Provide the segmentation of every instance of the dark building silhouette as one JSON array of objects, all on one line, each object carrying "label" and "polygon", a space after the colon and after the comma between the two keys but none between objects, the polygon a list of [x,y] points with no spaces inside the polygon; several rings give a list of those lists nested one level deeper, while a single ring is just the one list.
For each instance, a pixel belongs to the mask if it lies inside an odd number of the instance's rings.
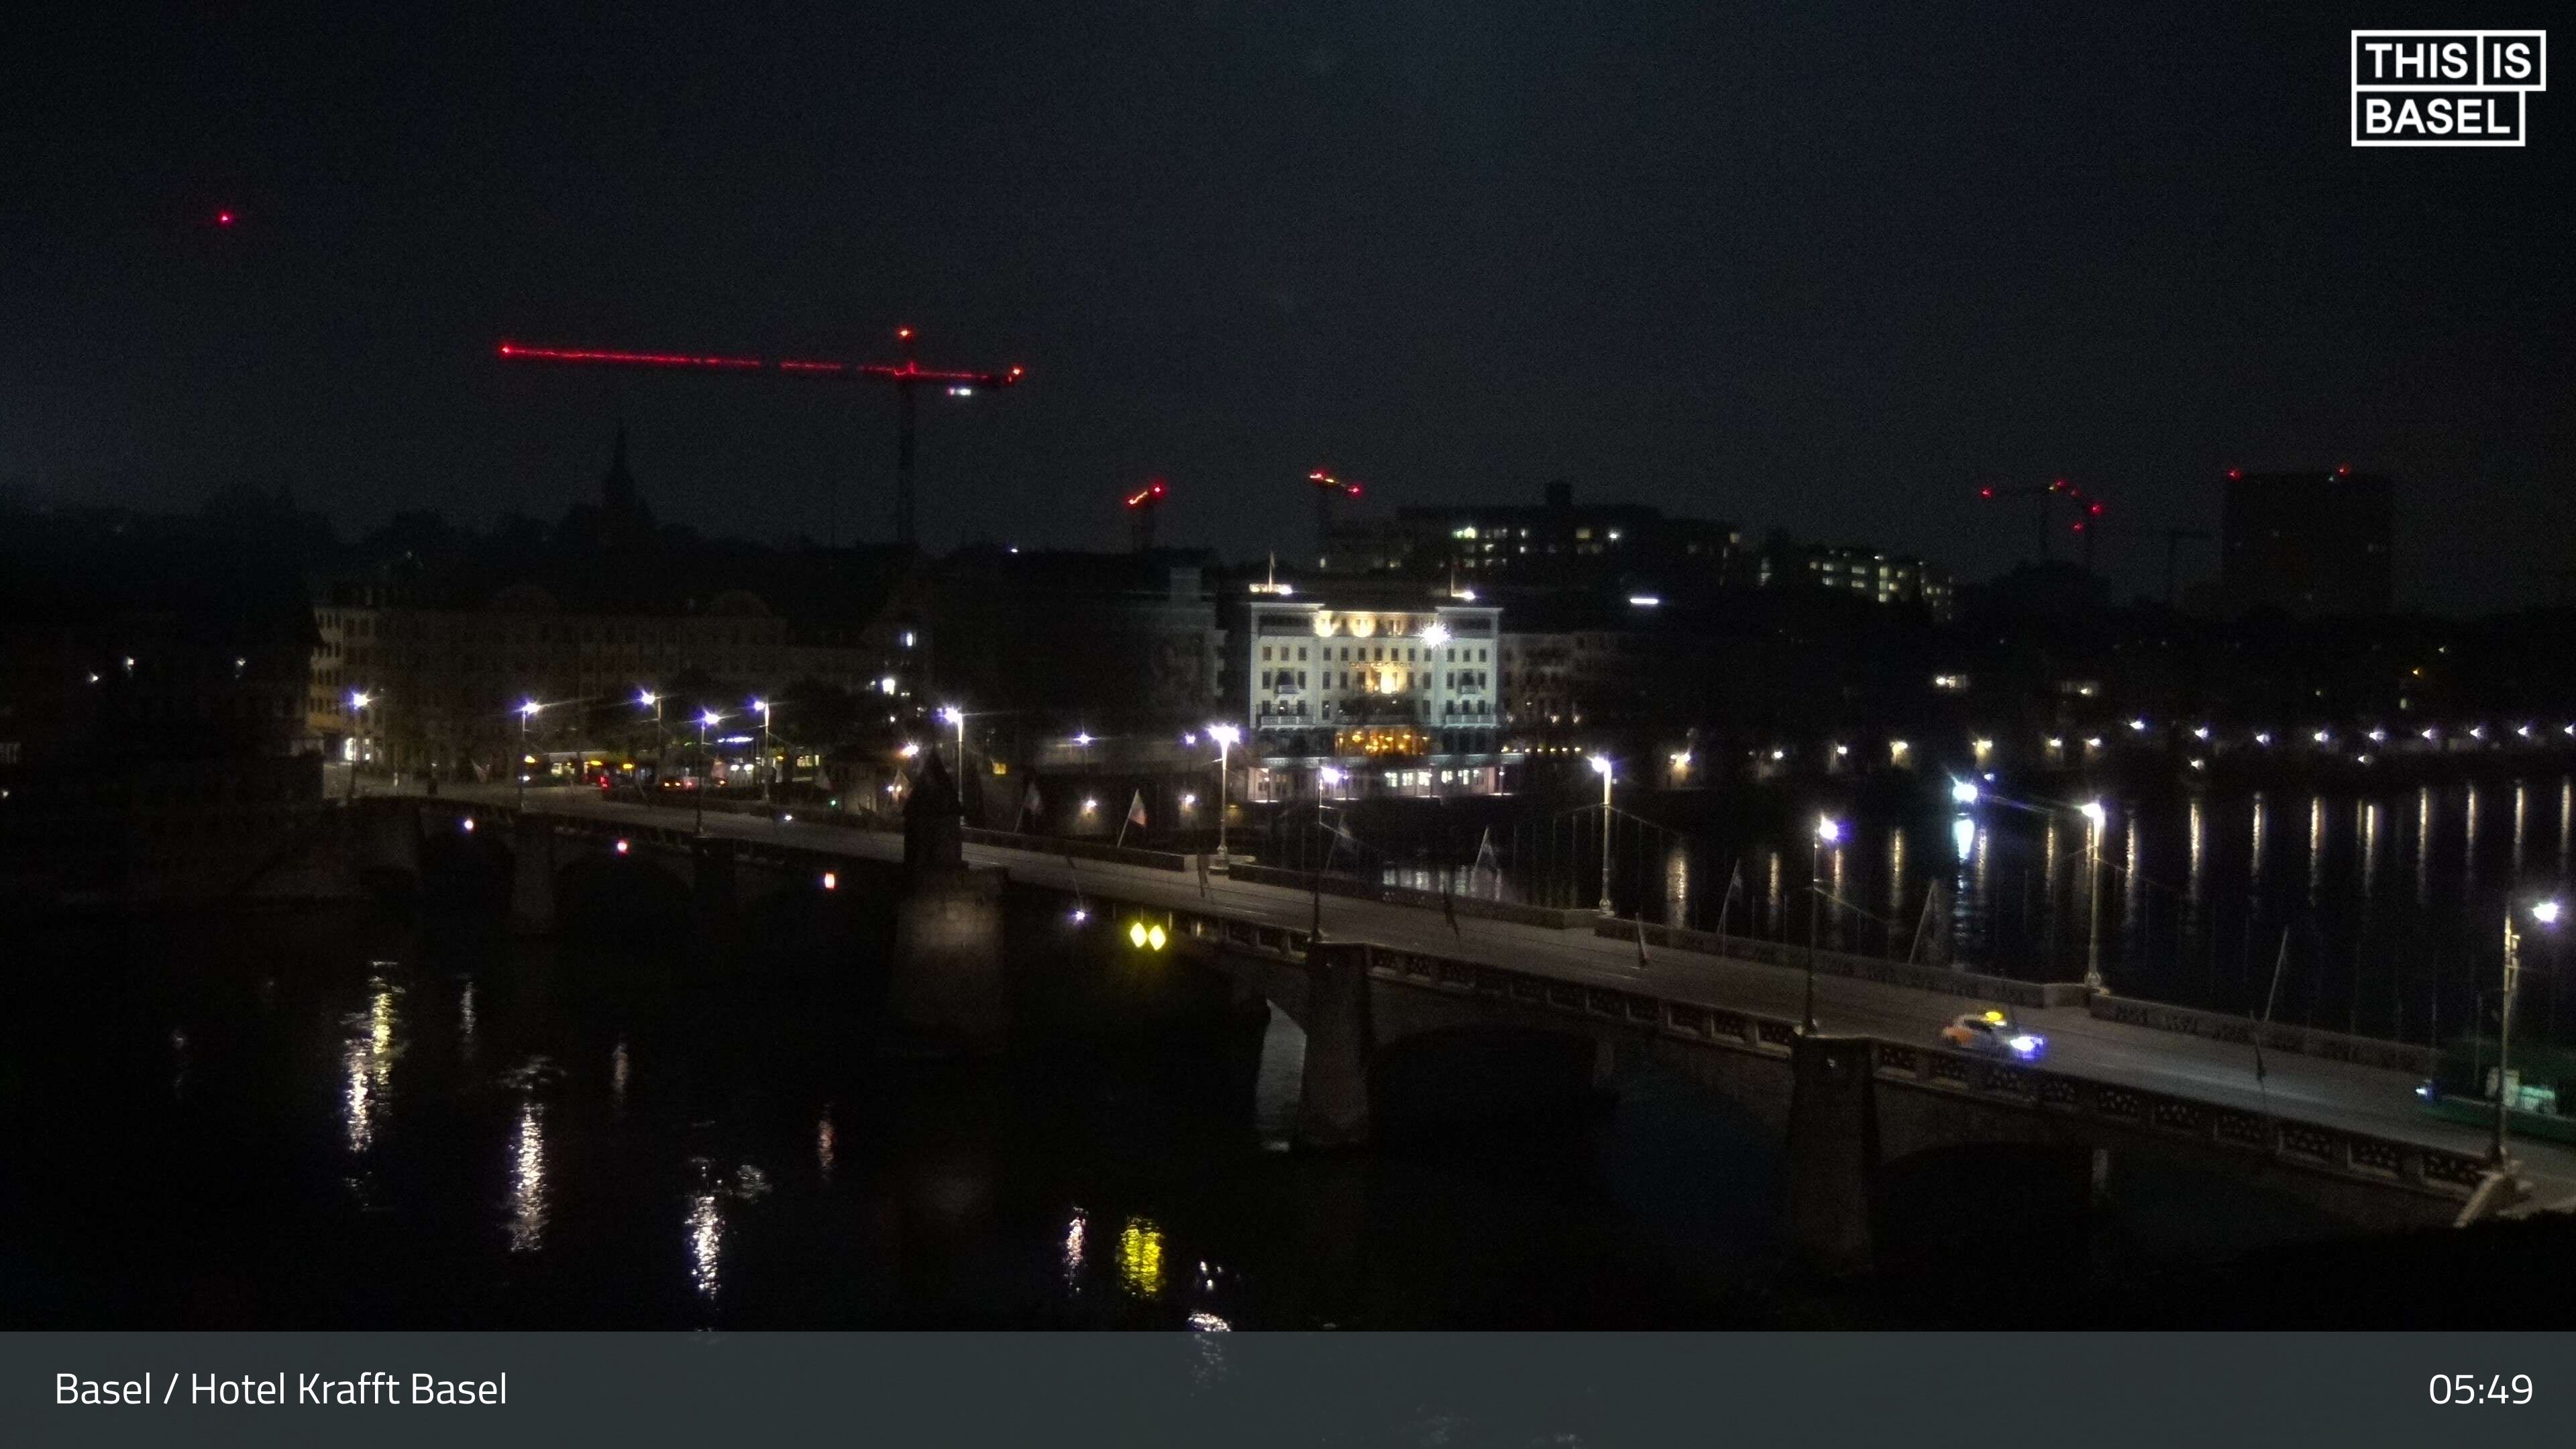
[{"label": "dark building silhouette", "polygon": [[2275,608],[2299,616],[2381,614],[2392,609],[2393,486],[2388,477],[2340,468],[2267,473],[2231,473],[2225,489],[2222,526],[2221,604],[2232,614]]}]

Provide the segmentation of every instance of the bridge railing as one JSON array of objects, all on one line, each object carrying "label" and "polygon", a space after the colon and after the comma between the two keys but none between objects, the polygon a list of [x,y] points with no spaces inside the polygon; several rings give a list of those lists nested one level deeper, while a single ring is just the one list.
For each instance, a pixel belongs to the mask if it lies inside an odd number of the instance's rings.
[{"label": "bridge railing", "polygon": [[1459,915],[1555,929],[1578,929],[1596,920],[1596,913],[1587,909],[1559,909],[1491,899],[1376,883],[1345,876],[1311,873],[1238,862],[1231,867],[1230,878],[1240,882],[1280,887],[1305,892],[1316,891],[1339,898],[1360,899],[1433,910],[1450,909]]},{"label": "bridge railing", "polygon": [[[2481,1156],[2056,1071],[2012,1064],[1942,1046],[1871,1038],[1873,1075],[1890,1084],[1969,1097],[2003,1108],[2074,1119],[2260,1158],[2345,1178],[2467,1200],[2487,1168]],[[1586,1022],[1728,1050],[1786,1058],[1799,1034],[1798,1022],[1615,986],[1566,980],[1414,951],[1353,942],[1372,977],[1430,991],[1529,1008]],[[1303,960],[1308,942],[1298,933],[1217,917],[1175,912],[1175,923],[1189,939],[1288,961]]]},{"label": "bridge railing", "polygon": [[[1902,962],[1823,949],[1813,954],[1817,972],[1913,989],[2037,1008],[2082,1004],[2091,993],[2080,983],[2038,983],[1944,967]],[[1631,918],[1601,918],[1590,914],[1597,935],[1625,940],[1642,935],[1648,944],[1803,970],[1810,955],[1803,946],[1639,922]]]},{"label": "bridge railing", "polygon": [[1116,846],[1068,838],[1034,835],[969,827],[960,832],[967,843],[1057,857],[1067,857],[1136,866],[1175,873],[1191,870],[1195,857],[1186,854]]},{"label": "bridge railing", "polygon": [[2242,1016],[2101,994],[2088,1002],[2089,1013],[2098,1018],[2225,1042],[2260,1045],[2266,1049],[2430,1076],[2435,1071],[2435,1052],[2431,1047],[2320,1030],[2281,1023],[2259,1023]]}]

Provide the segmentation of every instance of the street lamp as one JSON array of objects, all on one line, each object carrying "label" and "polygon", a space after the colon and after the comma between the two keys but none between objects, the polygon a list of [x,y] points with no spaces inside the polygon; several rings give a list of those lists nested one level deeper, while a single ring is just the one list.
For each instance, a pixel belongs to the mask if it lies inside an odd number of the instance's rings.
[{"label": "street lamp", "polygon": [[1812,1036],[1818,1031],[1815,1010],[1815,970],[1820,933],[1820,914],[1823,889],[1820,854],[1824,845],[1838,843],[1842,834],[1841,823],[1832,817],[1820,815],[1811,845],[1810,914],[1810,938],[1806,961],[1803,1033]]},{"label": "street lamp", "polygon": [[354,806],[357,794],[357,775],[359,763],[363,758],[362,712],[371,702],[371,696],[363,691],[353,691],[349,698],[352,722],[352,755],[349,765],[348,789],[347,794],[350,805]]},{"label": "street lamp", "polygon": [[1951,788],[1951,797],[1955,803],[1962,805],[1974,805],[1980,797],[1980,787],[1972,780],[1961,779],[1955,780]]},{"label": "street lamp", "polygon": [[762,800],[765,804],[771,799],[770,780],[770,728],[771,706],[766,699],[754,699],[750,706],[761,714],[759,773]]},{"label": "street lamp", "polygon": [[666,777],[665,754],[665,734],[663,728],[664,696],[648,689],[639,691],[638,704],[653,709],[656,739],[654,789],[654,799],[658,802]]},{"label": "street lamp", "polygon": [[1235,725],[1228,723],[1210,724],[1206,730],[1207,735],[1218,743],[1220,751],[1220,763],[1217,810],[1219,824],[1218,863],[1222,868],[1226,861],[1228,759],[1231,745],[1239,741],[1241,732]]},{"label": "street lamp", "polygon": [[1593,755],[1589,761],[1591,768],[1602,777],[1604,814],[1600,895],[1597,910],[1603,916],[1612,915],[1611,884],[1612,871],[1611,848],[1612,796],[1615,764],[1611,759],[1602,755]]},{"label": "street lamp", "polygon": [[711,709],[702,713],[699,723],[701,752],[701,778],[693,794],[695,799],[695,832],[703,835],[705,797],[711,775],[707,753],[708,731],[724,717]]},{"label": "street lamp", "polygon": [[[2513,1005],[2519,973],[2519,936],[2514,919],[2512,901],[2508,898],[2504,926],[2503,977],[2499,1025],[2499,1054],[2496,1089],[2497,1103],[2491,1154],[2492,1165],[2500,1171],[2505,1164],[2508,1146],[2508,1120],[2513,1092],[2509,1058]],[[2561,914],[2560,902],[2546,898],[2527,907],[2534,922],[2544,926],[2555,925]]]},{"label": "street lamp", "polygon": [[942,707],[940,718],[954,726],[956,733],[956,769],[955,782],[960,808],[961,825],[965,819],[964,788],[964,726],[966,719],[966,712],[956,705]]},{"label": "street lamp", "polygon": [[519,707],[521,759],[515,765],[517,807],[523,811],[529,758],[528,745],[530,723],[543,707],[537,702],[529,699]]},{"label": "street lamp", "polygon": [[2105,808],[2098,799],[2082,804],[2080,811],[2088,823],[2088,945],[2087,968],[2084,983],[2089,991],[2097,993],[2106,990],[2100,967],[2100,932],[2101,838],[2106,820]]}]

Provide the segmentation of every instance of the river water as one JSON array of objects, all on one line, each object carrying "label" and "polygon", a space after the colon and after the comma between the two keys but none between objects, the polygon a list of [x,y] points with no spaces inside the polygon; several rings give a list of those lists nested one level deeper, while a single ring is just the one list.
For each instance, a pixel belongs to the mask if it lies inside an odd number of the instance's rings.
[{"label": "river water", "polygon": [[[2576,778],[2556,775],[2361,793],[2294,790],[2185,792],[2106,798],[2098,861],[2100,967],[2108,986],[2125,994],[2413,1041],[2492,1030],[2505,894],[2564,889],[2576,840]],[[1974,806],[1954,806],[1943,789],[1856,810],[1840,799],[1780,800],[1711,825],[1668,830],[1622,814],[1612,832],[1613,905],[1656,921],[1794,943],[1817,934],[1828,947],[2039,981],[2081,980],[2094,934],[2091,833],[2075,802],[1991,787]],[[1598,806],[1491,832],[1486,869],[1404,859],[1381,868],[1383,880],[1570,906],[1590,906],[1600,897]],[[2563,1042],[2576,1028],[2576,990],[2560,1010],[2563,947],[2554,935],[2530,933],[2516,1026]],[[1815,840],[1814,821],[1834,814],[1842,838],[1829,845]],[[1461,835],[1445,852],[1459,863],[1475,857],[1475,838]]]},{"label": "river water", "polygon": [[1118,1052],[1045,1048],[996,1073],[890,1060],[864,1047],[873,1008],[829,942],[797,942],[738,959],[675,940],[514,943],[476,922],[338,908],[295,916],[95,924],[10,944],[10,1007],[0,1039],[0,1293],[9,1327],[1373,1327],[1771,1324],[1790,1311],[1769,1285],[1776,1143],[1693,1095],[1629,1082],[1619,1109],[1356,1159],[1285,1151],[1303,1040],[1275,1018],[1248,1101]]}]

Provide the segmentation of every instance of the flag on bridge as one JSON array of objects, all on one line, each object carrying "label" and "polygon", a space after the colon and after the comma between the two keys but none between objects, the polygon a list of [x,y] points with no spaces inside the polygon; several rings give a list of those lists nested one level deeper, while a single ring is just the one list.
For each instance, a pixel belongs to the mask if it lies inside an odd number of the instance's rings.
[{"label": "flag on bridge", "polygon": [[1035,816],[1043,819],[1043,802],[1036,779],[1032,778],[1029,783],[1023,799],[1021,808],[1023,816]]},{"label": "flag on bridge", "polygon": [[1126,822],[1138,828],[1145,828],[1149,822],[1142,796],[1141,788],[1137,788],[1131,800],[1131,805],[1126,818]]},{"label": "flag on bridge", "polygon": [[1639,969],[1641,974],[1650,964],[1644,928],[1642,913],[1634,919],[1636,945]]},{"label": "flag on bridge", "polygon": [[1454,872],[1444,868],[1441,874],[1442,886],[1442,905],[1445,919],[1454,936],[1463,936],[1454,906]]}]

